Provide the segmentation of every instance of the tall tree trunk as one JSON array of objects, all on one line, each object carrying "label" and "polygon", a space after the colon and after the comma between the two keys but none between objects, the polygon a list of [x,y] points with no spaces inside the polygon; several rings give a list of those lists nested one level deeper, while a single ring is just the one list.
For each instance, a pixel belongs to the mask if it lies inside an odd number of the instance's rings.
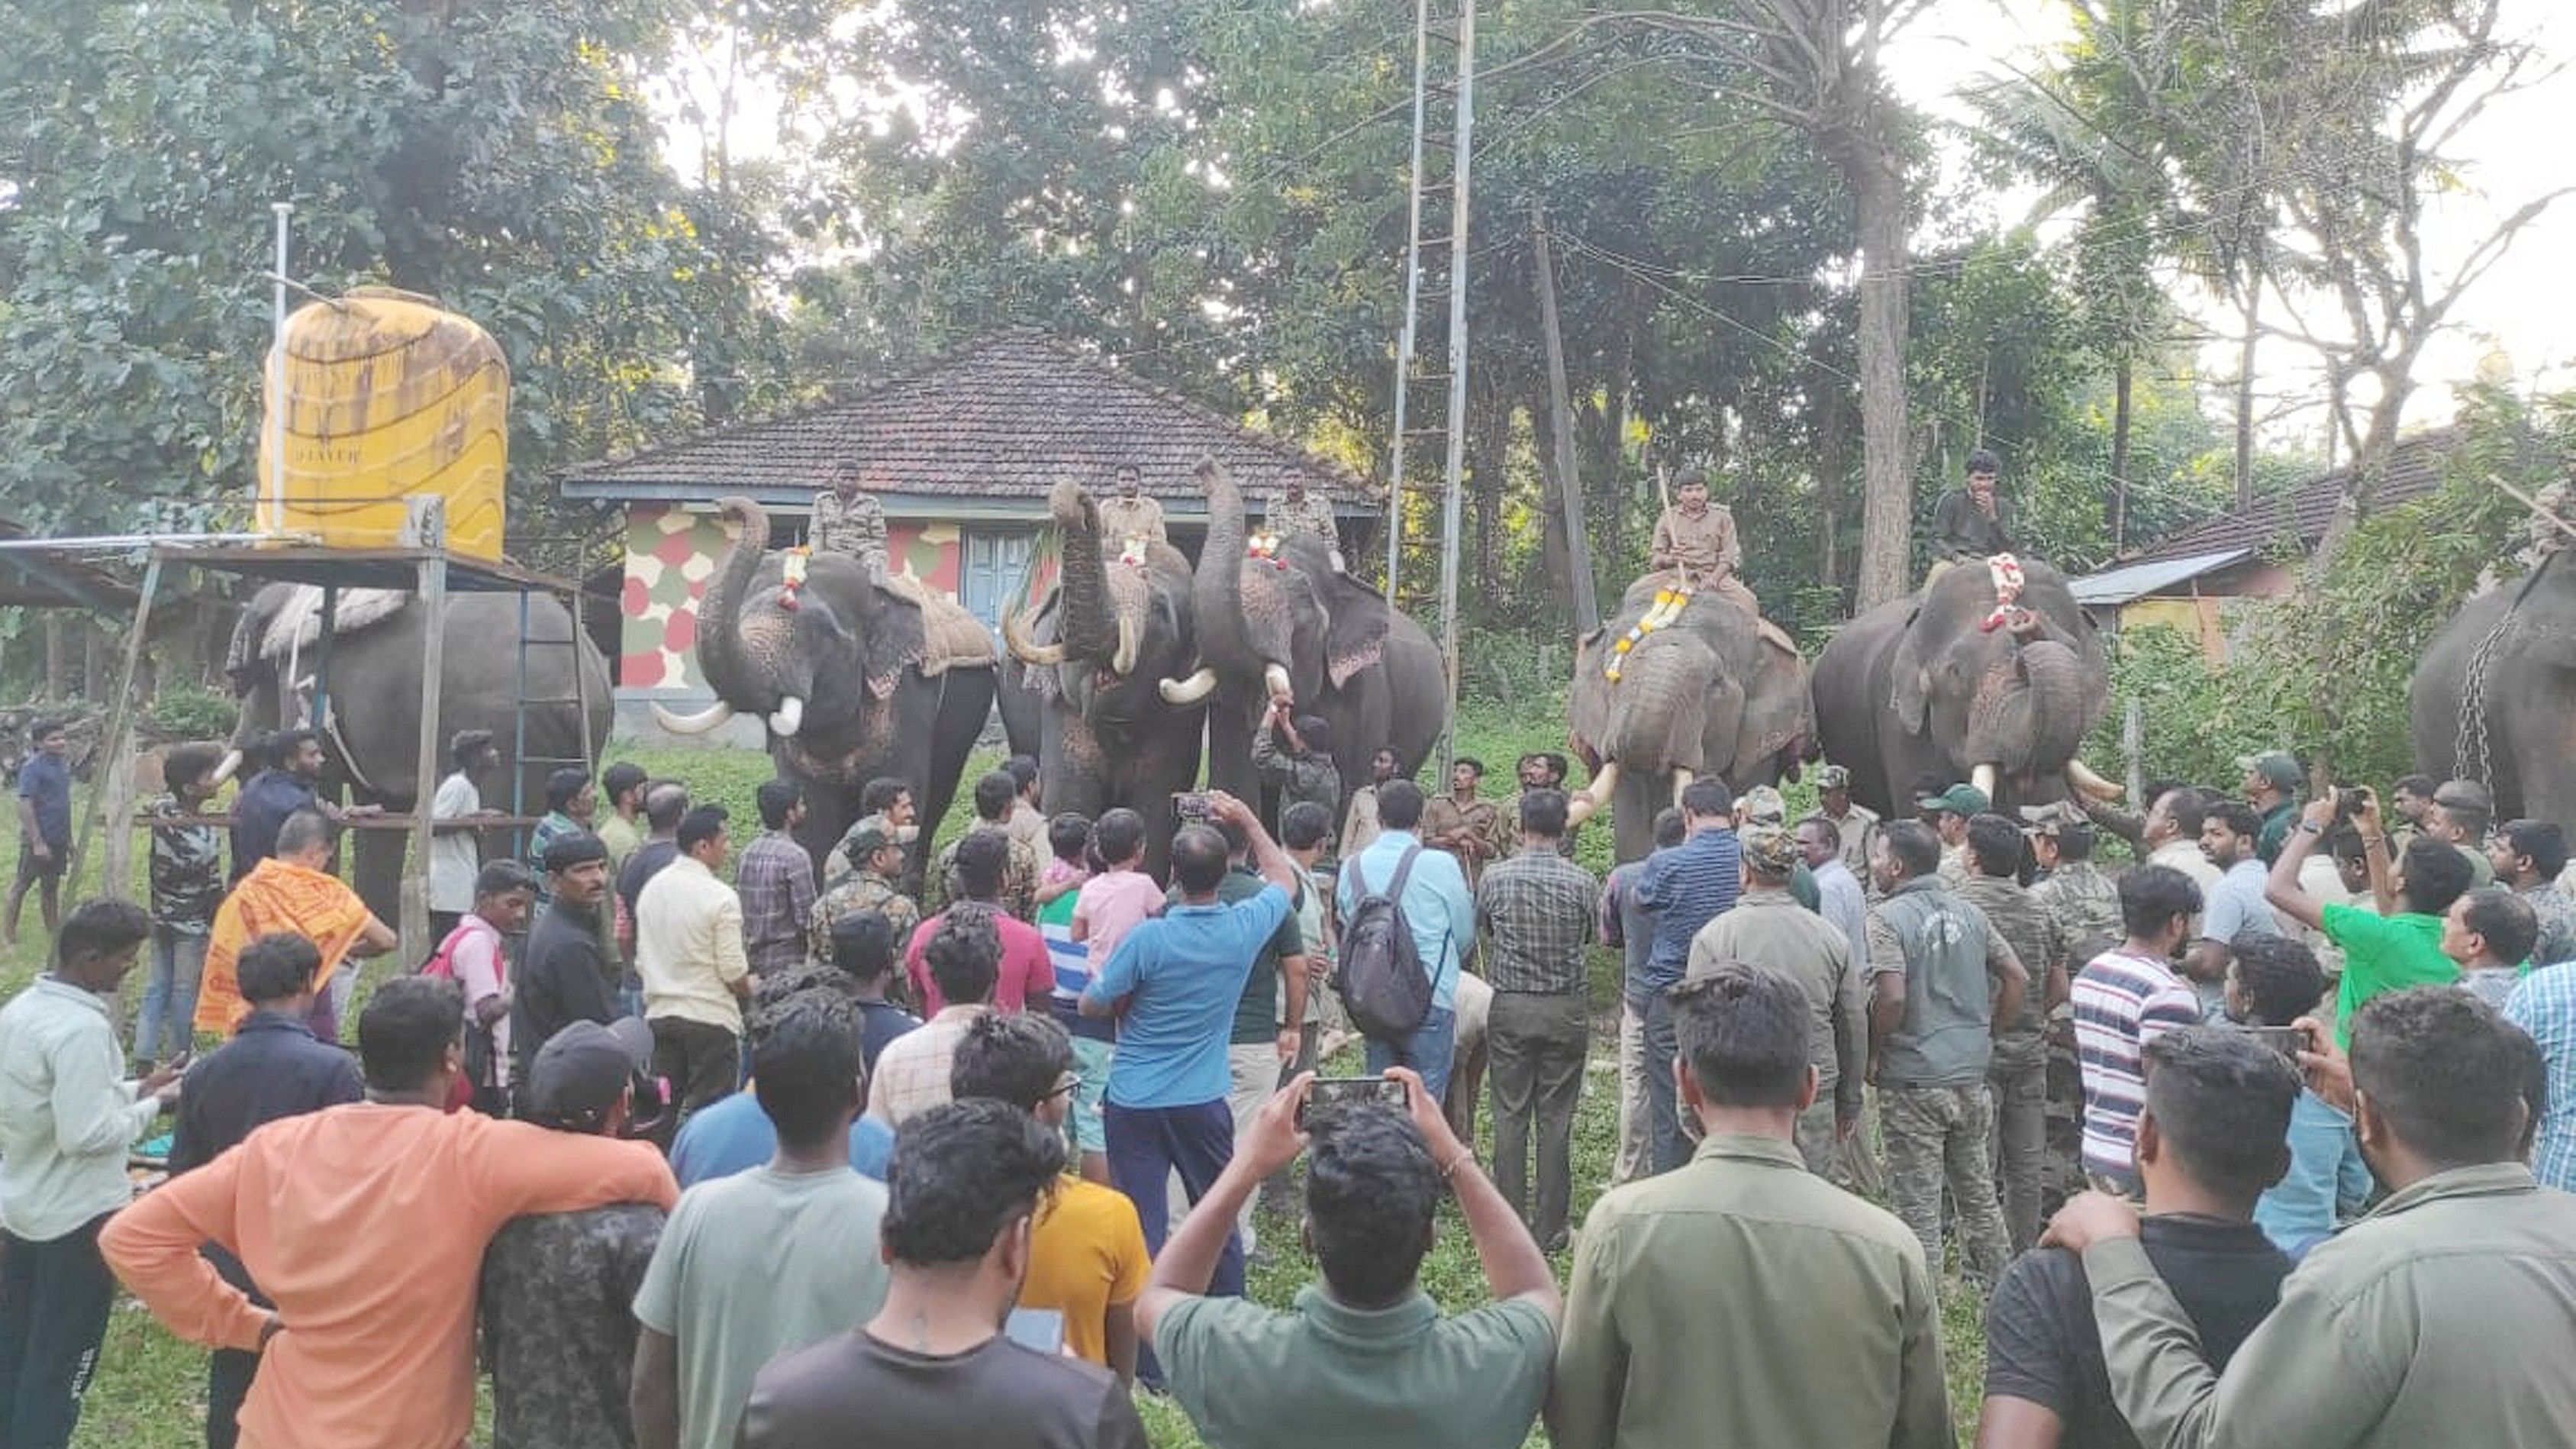
[{"label": "tall tree trunk", "polygon": [[2112,478],[2109,525],[2112,552],[2115,557],[2124,550],[2129,496],[2129,460],[2134,374],[2134,362],[2123,356],[2115,365],[2114,382],[2115,392],[2110,467]]},{"label": "tall tree trunk", "polygon": [[1843,516],[1848,463],[1849,400],[1840,378],[1820,365],[1812,373],[1811,384],[1817,417],[1818,545],[1817,582],[1840,591],[1841,585],[1839,534]]},{"label": "tall tree trunk", "polygon": [[1593,579],[1574,436],[1574,424],[1564,360],[1550,245],[1542,214],[1533,200],[1532,213],[1536,268],[1549,384],[1549,425],[1545,431],[1551,445],[1541,456],[1554,461],[1551,518],[1563,535],[1567,556],[1565,569],[1577,638],[1588,634],[1599,625],[1599,602]]},{"label": "tall tree trunk", "polygon": [[2237,507],[2244,508],[2253,502],[2251,469],[2253,453],[2255,382],[2261,300],[2261,281],[2258,273],[2246,283],[2246,296],[2243,306],[2244,332],[2240,347],[2239,379],[2237,384],[2234,450],[2234,479]]},{"label": "tall tree trunk", "polygon": [[1912,509],[1904,367],[1908,328],[1907,289],[1906,196],[1895,160],[1872,149],[1845,158],[1842,168],[1853,198],[1861,256],[1858,347],[1865,472],[1861,545],[1855,609],[1864,611],[1909,591]]},{"label": "tall tree trunk", "polygon": [[42,626],[44,649],[44,698],[48,701],[58,701],[65,697],[65,648],[62,633],[62,615],[59,609],[47,609],[42,612]]}]

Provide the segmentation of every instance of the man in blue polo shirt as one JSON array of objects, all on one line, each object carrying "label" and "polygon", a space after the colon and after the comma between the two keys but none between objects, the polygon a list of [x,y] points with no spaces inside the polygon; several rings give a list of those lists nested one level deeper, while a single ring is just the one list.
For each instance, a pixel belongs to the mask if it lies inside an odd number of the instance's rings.
[{"label": "man in blue polo shirt", "polygon": [[1420,1025],[1402,1041],[1367,1038],[1366,1069],[1373,1075],[1399,1065],[1415,1070],[1434,1099],[1445,1097],[1456,1054],[1456,992],[1464,960],[1476,945],[1475,900],[1458,857],[1439,849],[1425,849],[1420,827],[1426,805],[1421,791],[1411,780],[1394,779],[1378,787],[1377,808],[1382,831],[1367,848],[1344,861],[1335,893],[1341,918],[1348,920],[1366,896],[1391,890],[1408,857],[1413,861],[1397,904],[1433,986],[1433,1004]]},{"label": "man in blue polo shirt", "polygon": [[[1234,1014],[1255,958],[1290,911],[1297,867],[1261,826],[1256,812],[1221,791],[1208,796],[1211,821],[1230,823],[1246,836],[1266,888],[1228,905],[1218,898],[1230,865],[1227,838],[1212,826],[1189,826],[1174,836],[1170,859],[1182,902],[1132,929],[1083,991],[1080,1008],[1085,1017],[1119,1016],[1119,1034],[1105,1097],[1104,1112],[1111,1183],[1135,1202],[1149,1247],[1159,1253],[1168,1227],[1167,1178],[1177,1171],[1193,1205],[1210,1190],[1234,1152],[1227,1050]],[[1240,1296],[1245,1278],[1240,1240],[1230,1237],[1214,1276],[1213,1293]]]},{"label": "man in blue polo shirt", "polygon": [[1643,981],[1630,981],[1630,1004],[1645,1025],[1647,1099],[1651,1109],[1649,1133],[1651,1171],[1659,1173],[1677,1168],[1690,1158],[1691,1146],[1682,1132],[1672,1064],[1679,1048],[1665,993],[1684,978],[1693,938],[1708,922],[1734,906],[1741,890],[1741,848],[1731,824],[1733,794],[1720,779],[1699,779],[1684,788],[1680,801],[1687,835],[1682,845],[1654,853],[1640,868],[1633,888],[1635,904],[1654,920],[1654,934]]}]

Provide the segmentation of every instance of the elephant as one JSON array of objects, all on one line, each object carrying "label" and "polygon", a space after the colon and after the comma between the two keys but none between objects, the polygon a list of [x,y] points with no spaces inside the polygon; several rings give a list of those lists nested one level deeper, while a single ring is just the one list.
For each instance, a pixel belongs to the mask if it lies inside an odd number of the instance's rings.
[{"label": "elephant", "polygon": [[[998,660],[984,627],[960,606],[902,584],[877,581],[858,559],[832,551],[805,555],[768,550],[769,516],[751,499],[728,496],[717,505],[732,534],[699,602],[695,658],[719,702],[687,717],[653,706],[662,728],[681,735],[706,733],[742,712],[766,717],[772,757],[782,776],[804,786],[806,817],[796,836],[824,873],[829,853],[855,819],[863,786],[880,775],[901,779],[911,788],[926,827],[914,843],[913,878],[927,863],[933,827],[945,816],[968,757],[992,710]],[[791,562],[802,559],[802,580],[791,578]]]},{"label": "elephant", "polygon": [[1174,826],[1169,797],[1194,787],[1200,766],[1205,707],[1165,702],[1160,688],[1195,668],[1191,563],[1174,546],[1155,540],[1134,556],[1112,557],[1119,544],[1101,538],[1097,503],[1069,479],[1053,490],[1049,509],[1063,539],[1060,580],[1025,620],[1016,609],[1004,615],[1006,720],[1033,700],[1039,704],[1033,728],[1025,719],[1012,727],[1015,748],[1034,738],[1046,813],[1075,812],[1094,818],[1111,807],[1132,808],[1146,819],[1147,869],[1161,875]]},{"label": "elephant", "polygon": [[1670,625],[1644,634],[1619,663],[1619,679],[1608,678],[1618,645],[1654,604],[1664,576],[1656,573],[1631,586],[1614,621],[1582,638],[1569,697],[1570,743],[1594,774],[1574,804],[1582,817],[1615,800],[1617,860],[1639,860],[1652,849],[1652,817],[1696,776],[1711,773],[1739,791],[1793,777],[1817,733],[1806,665],[1795,651],[1761,634],[1752,615],[1715,594],[1696,595]]},{"label": "elephant", "polygon": [[1998,566],[1970,563],[1944,570],[1913,595],[1880,605],[1843,626],[1815,662],[1811,685],[1824,755],[1851,770],[1853,798],[1891,817],[1913,814],[1912,787],[1923,777],[1974,783],[2000,810],[2067,799],[2069,788],[2106,799],[2118,792],[2076,758],[2082,738],[2106,709],[2108,690],[2106,651],[2061,572],[2040,560],[2025,560],[2018,599],[1998,608]]},{"label": "elephant", "polygon": [[1346,790],[1368,778],[1368,764],[1379,748],[1393,749],[1402,776],[1418,770],[1448,726],[1448,699],[1443,658],[1425,631],[1377,593],[1333,568],[1329,544],[1304,533],[1281,540],[1267,556],[1248,556],[1242,493],[1222,466],[1208,458],[1197,469],[1210,500],[1209,527],[1195,570],[1193,594],[1200,668],[1163,691],[1172,704],[1208,703],[1209,783],[1248,800],[1261,798],[1250,758],[1250,742],[1273,697],[1285,695],[1299,712],[1327,720],[1334,760]]},{"label": "elephant", "polygon": [[[485,786],[495,807],[509,806],[508,771],[518,770],[529,813],[540,813],[547,760],[596,759],[607,735],[613,705],[606,661],[560,600],[545,594],[526,598],[525,691],[521,679],[520,596],[480,592],[451,594],[446,602],[438,721],[434,733],[443,767],[447,739],[466,728],[490,729],[504,756],[501,785]],[[419,680],[428,616],[415,596],[405,591],[349,589],[340,594],[325,686],[326,790],[345,788],[356,803],[407,813],[428,797],[417,776]],[[227,654],[227,674],[241,704],[234,748],[245,749],[257,735],[308,719],[304,695],[319,661],[320,590],[306,585],[270,584],[254,593],[237,619]],[[386,829],[356,832],[356,885],[369,906],[385,921],[396,920],[406,836]],[[518,759],[521,699],[525,698],[525,764]],[[589,738],[582,740],[583,699],[588,701]],[[239,762],[236,754],[222,768],[227,776]]]},{"label": "elephant", "polygon": [[[2469,600],[2427,640],[2409,686],[2410,717],[2417,767],[2437,779],[2475,778],[2490,786],[2499,822],[2524,817],[2576,823],[2576,566],[2553,552],[2529,575]],[[2467,740],[2460,738],[2464,723],[2473,727]]]}]

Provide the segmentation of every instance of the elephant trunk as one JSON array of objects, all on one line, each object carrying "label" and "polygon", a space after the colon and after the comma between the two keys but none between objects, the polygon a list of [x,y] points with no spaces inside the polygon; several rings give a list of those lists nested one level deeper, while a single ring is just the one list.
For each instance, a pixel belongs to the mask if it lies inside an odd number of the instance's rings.
[{"label": "elephant trunk", "polygon": [[1261,675],[1265,663],[1252,644],[1244,610],[1241,577],[1244,564],[1245,536],[1244,506],[1240,490],[1223,467],[1211,458],[1201,460],[1197,472],[1209,498],[1209,524],[1194,574],[1193,603],[1198,643],[1203,657],[1225,676],[1247,680]]},{"label": "elephant trunk", "polygon": [[[2006,777],[2054,776],[2073,758],[2087,725],[2081,664],[2073,649],[2052,640],[2037,639],[2020,646],[2014,658],[1995,662],[1971,702],[1958,761],[1980,782]],[[1993,784],[1979,783],[1992,797]]]},{"label": "elephant trunk", "polygon": [[771,525],[764,509],[752,499],[736,496],[719,500],[719,512],[729,528],[729,541],[708,581],[698,607],[697,660],[707,681],[720,697],[741,705],[766,706],[744,670],[738,635],[742,608],[767,547]]},{"label": "elephant trunk", "polygon": [[1078,484],[1066,479],[1056,485],[1050,500],[1051,514],[1063,537],[1062,556],[1060,563],[1058,637],[1070,657],[1096,661],[1109,659],[1118,642],[1109,615],[1105,570],[1096,504]]},{"label": "elephant trunk", "polygon": [[2053,772],[2075,757],[2088,724],[2084,703],[2085,692],[2081,663],[2073,649],[2053,641],[2034,641],[2022,649],[2022,668],[2028,680],[2033,712],[2033,727],[2030,768]]}]

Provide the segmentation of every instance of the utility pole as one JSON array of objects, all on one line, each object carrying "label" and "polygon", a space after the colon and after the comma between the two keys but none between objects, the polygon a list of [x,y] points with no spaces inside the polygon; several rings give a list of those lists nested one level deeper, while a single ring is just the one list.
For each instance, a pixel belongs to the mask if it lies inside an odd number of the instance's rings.
[{"label": "utility pole", "polygon": [[1570,567],[1570,584],[1577,637],[1588,635],[1600,625],[1598,604],[1588,547],[1588,533],[1577,464],[1574,430],[1563,352],[1549,234],[1540,204],[1532,199],[1531,219],[1550,396],[1554,468]]}]

